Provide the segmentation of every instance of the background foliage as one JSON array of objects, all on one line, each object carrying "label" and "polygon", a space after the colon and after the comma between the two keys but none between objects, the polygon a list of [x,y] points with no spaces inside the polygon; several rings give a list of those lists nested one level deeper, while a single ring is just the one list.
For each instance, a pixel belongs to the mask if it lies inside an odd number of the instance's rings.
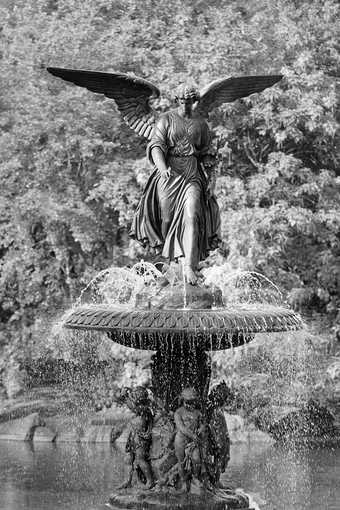
[{"label": "background foliage", "polygon": [[338,29],[339,7],[335,0],[237,0],[143,0],[15,0],[0,2],[0,73],[1,77],[0,122],[0,265],[1,369],[15,368],[20,361],[41,354],[52,320],[76,298],[80,290],[94,274],[114,263],[124,263],[141,253],[126,240],[129,225],[149,169],[144,158],[145,144],[126,127],[111,101],[51,77],[44,69],[48,65],[111,71],[133,72],[161,85],[164,95],[158,105],[159,109],[170,106],[172,90],[190,74],[201,87],[213,79],[227,75],[284,73],[284,80],[272,89],[214,111],[210,119],[219,153],[217,195],[222,213],[225,254],[235,268],[254,269],[265,274],[285,290],[291,304],[301,310],[326,313],[334,319],[339,305],[340,179],[338,174],[336,82],[339,75]]}]

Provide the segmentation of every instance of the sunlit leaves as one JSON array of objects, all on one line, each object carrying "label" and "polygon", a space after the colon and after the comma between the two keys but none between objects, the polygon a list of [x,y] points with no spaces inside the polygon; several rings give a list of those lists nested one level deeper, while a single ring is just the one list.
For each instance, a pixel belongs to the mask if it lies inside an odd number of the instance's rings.
[{"label": "sunlit leaves", "polygon": [[135,72],[159,85],[165,98],[158,104],[160,109],[170,105],[174,89],[190,75],[201,87],[216,78],[229,75],[283,73],[283,80],[268,90],[212,111],[210,119],[219,153],[217,194],[222,213],[222,234],[229,251],[229,264],[251,269],[259,269],[288,291],[303,288],[317,297],[320,308],[338,302],[339,212],[339,179],[335,175],[339,165],[336,111],[336,77],[339,73],[338,30],[339,7],[336,1],[236,1],[126,0],[57,0],[16,0],[0,12],[1,24],[0,180],[1,184],[0,219],[1,314],[8,342],[23,342],[18,352],[23,354],[36,342],[42,342],[41,315],[66,306],[95,272],[109,266],[118,245],[123,247],[135,207],[150,170],[144,158],[145,144],[124,125],[112,101],[52,77],[44,69],[48,65],[109,71]]}]

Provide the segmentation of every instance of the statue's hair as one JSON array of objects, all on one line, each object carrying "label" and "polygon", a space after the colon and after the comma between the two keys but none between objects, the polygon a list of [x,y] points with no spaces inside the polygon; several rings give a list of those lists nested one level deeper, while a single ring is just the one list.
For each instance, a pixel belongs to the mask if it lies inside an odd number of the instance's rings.
[{"label": "statue's hair", "polygon": [[194,388],[190,387],[187,387],[183,389],[180,395],[180,396],[182,399],[183,400],[193,400],[198,398],[198,396],[197,392]]},{"label": "statue's hair", "polygon": [[198,89],[195,85],[191,85],[185,84],[179,87],[176,92],[175,97],[176,102],[180,99],[191,99],[194,101],[199,101],[200,97],[200,93]]},{"label": "statue's hair", "polygon": [[135,405],[142,404],[146,404],[150,403],[147,389],[141,386],[135,386],[130,393],[132,399]]},{"label": "statue's hair", "polygon": [[231,397],[233,393],[224,380],[223,381],[212,388],[209,394],[208,399],[210,403],[214,402],[223,401],[226,399]]}]

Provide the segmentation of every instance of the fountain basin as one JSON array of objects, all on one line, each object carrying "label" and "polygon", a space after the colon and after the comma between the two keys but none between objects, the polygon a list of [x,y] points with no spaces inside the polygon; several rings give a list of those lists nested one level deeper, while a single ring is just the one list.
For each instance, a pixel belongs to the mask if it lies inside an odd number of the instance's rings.
[{"label": "fountain basin", "polygon": [[302,319],[295,312],[282,307],[262,306],[207,309],[157,309],[153,310],[133,309],[120,309],[103,305],[77,307],[65,321],[65,328],[84,330],[94,330],[106,332],[112,340],[129,347],[155,350],[162,347],[167,340],[182,342],[198,345],[203,349],[210,350],[226,349],[234,346],[238,346],[250,341],[255,333],[289,331],[294,331],[303,328]]},{"label": "fountain basin", "polygon": [[232,490],[221,490],[213,492],[211,491],[199,494],[192,493],[184,494],[164,492],[160,490],[155,489],[149,492],[143,491],[131,493],[131,491],[111,495],[108,506],[113,510],[125,510],[129,509],[138,510],[254,510],[249,507],[249,498],[244,494],[238,494]]}]

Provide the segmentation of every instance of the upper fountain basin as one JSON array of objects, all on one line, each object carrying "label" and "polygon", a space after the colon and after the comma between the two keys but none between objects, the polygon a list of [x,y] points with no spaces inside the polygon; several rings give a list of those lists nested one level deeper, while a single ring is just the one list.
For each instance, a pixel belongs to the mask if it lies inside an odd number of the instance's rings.
[{"label": "upper fountain basin", "polygon": [[267,332],[293,331],[303,328],[302,318],[291,310],[280,307],[259,304],[255,306],[241,306],[229,308],[203,309],[156,309],[152,310],[115,308],[108,305],[94,305],[84,306],[74,309],[65,321],[65,327],[74,329],[103,331],[108,333],[112,340],[127,346],[143,349],[157,349],[162,347],[167,340],[193,342],[207,349],[224,349],[250,341],[255,333]]}]

